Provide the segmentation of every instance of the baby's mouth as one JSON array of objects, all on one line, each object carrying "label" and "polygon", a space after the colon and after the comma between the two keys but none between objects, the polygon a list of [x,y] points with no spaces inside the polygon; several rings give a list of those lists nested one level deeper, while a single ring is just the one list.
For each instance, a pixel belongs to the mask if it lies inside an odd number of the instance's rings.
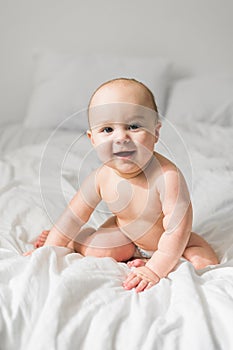
[{"label": "baby's mouth", "polygon": [[128,158],[132,156],[135,152],[136,151],[122,151],[120,152],[115,152],[114,155],[118,157],[124,158]]}]

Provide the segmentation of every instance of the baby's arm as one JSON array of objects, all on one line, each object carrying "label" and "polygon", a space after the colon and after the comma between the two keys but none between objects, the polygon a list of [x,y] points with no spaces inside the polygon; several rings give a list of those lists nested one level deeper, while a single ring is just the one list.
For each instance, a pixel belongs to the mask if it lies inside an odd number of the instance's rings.
[{"label": "baby's arm", "polygon": [[74,240],[81,228],[88,220],[90,216],[94,209],[88,205],[82,197],[82,195],[79,190],[69,204],[50,231],[45,242],[44,246],[67,246],[70,241]]},{"label": "baby's arm", "polygon": [[[171,170],[166,172],[158,181],[158,188],[164,216],[163,222],[164,232],[161,237],[158,244],[158,248],[144,267],[137,268],[131,273],[126,281],[126,288],[129,289],[136,287],[136,291],[147,289],[155,283],[156,277],[158,282],[160,278],[166,277],[168,274],[175,266],[182,255],[187,244],[191,233],[192,219],[192,208],[186,183],[181,173],[177,170]],[[152,271],[155,274],[153,278],[150,277]],[[146,276],[143,279],[142,275]]]},{"label": "baby's arm", "polygon": [[[101,199],[100,195],[98,177],[98,169],[87,178],[81,186],[79,191],[76,193],[63,213],[55,224],[50,231],[44,244],[48,246],[67,246],[70,241],[75,239],[81,228],[88,220],[90,216]],[[26,253],[23,255],[30,255],[31,252]]]},{"label": "baby's arm", "polygon": [[165,173],[158,183],[158,188],[160,195],[164,217],[163,222],[164,232],[161,237],[158,244],[158,248],[146,265],[149,268],[157,274],[161,278],[167,276],[177,263],[179,259],[182,255],[190,237],[192,225],[192,209],[188,189],[185,181],[180,171],[176,170],[170,170]]},{"label": "baby's arm", "polygon": [[45,245],[60,246],[67,246],[70,241],[75,239],[81,228],[88,220],[90,216],[101,199],[100,194],[98,178],[98,170],[96,170],[87,178],[81,186],[79,191],[75,195],[70,202],[66,209],[60,217],[57,222],[52,228],[45,242]]}]

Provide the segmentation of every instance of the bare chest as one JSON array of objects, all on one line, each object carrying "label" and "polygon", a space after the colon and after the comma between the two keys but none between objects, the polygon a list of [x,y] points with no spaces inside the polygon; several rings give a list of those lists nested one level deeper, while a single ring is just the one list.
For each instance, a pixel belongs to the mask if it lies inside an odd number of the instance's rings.
[{"label": "bare chest", "polygon": [[150,183],[144,182],[137,184],[131,183],[130,181],[122,179],[122,180],[116,182],[108,181],[105,184],[104,188],[101,189],[101,194],[102,198],[106,203],[110,211],[115,215],[116,215],[119,221],[129,222],[133,220],[151,220],[151,218],[161,213],[161,205],[158,193],[157,192],[155,183]]}]

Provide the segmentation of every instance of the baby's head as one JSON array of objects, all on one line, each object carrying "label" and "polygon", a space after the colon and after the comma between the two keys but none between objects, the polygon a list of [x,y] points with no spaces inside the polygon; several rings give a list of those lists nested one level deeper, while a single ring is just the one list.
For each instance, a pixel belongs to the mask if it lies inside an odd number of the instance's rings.
[{"label": "baby's head", "polygon": [[[145,164],[153,154],[154,146],[158,139],[160,125],[157,107],[153,94],[144,84],[134,79],[118,78],[107,82],[101,85],[93,94],[90,100],[88,108],[88,114],[90,130],[88,131],[88,135],[91,140],[94,147],[96,148],[100,158],[104,163],[113,168],[122,165],[121,169],[128,173],[135,168],[143,168]],[[134,167],[131,166],[134,162]]]},{"label": "baby's head", "polygon": [[158,121],[158,111],[154,96],[148,87],[138,80],[126,78],[117,78],[108,81],[102,84],[95,90],[90,99],[88,107],[88,111],[95,106],[99,106],[114,103],[126,103],[133,104],[146,107],[154,111],[154,114],[157,119],[156,122]]}]

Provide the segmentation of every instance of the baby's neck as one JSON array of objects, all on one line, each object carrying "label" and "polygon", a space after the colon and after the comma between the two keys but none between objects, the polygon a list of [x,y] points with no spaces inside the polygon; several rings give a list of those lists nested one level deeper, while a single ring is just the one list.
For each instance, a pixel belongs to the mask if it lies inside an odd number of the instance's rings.
[{"label": "baby's neck", "polygon": [[123,178],[128,179],[134,178],[136,177],[143,172],[143,169],[139,168],[137,171],[130,173],[123,173],[119,172],[116,170],[113,171],[119,176]]}]

